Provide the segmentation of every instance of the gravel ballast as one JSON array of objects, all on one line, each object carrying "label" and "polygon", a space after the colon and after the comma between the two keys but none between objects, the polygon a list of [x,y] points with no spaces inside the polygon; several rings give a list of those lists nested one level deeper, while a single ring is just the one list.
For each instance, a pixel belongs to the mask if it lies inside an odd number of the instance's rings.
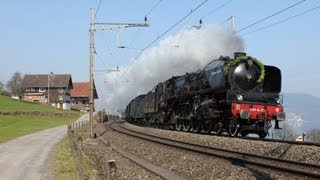
[{"label": "gravel ballast", "polygon": [[[110,129],[106,130],[107,124],[97,124],[94,129],[97,134],[104,142],[108,142],[117,146],[162,168],[168,169],[181,176],[187,179],[268,179],[273,178],[277,179],[288,178],[285,174],[279,173],[271,173],[267,170],[257,170],[257,168],[231,162],[227,160],[206,155],[199,154],[170,147],[135,138],[113,131]],[[166,130],[151,128],[140,127],[126,123],[122,123],[124,127],[137,131],[159,136],[205,145],[227,149],[238,150],[246,152],[289,159],[298,160],[315,163],[319,163],[319,157],[318,153],[320,148],[312,146],[291,145],[291,146],[280,143],[247,140],[234,138],[203,135]],[[161,179],[161,178],[138,166],[103,144],[97,140],[84,139],[83,144],[83,149],[96,163],[100,172],[101,177],[108,177],[107,161],[112,159],[116,161],[117,169],[117,177],[120,179]]]}]

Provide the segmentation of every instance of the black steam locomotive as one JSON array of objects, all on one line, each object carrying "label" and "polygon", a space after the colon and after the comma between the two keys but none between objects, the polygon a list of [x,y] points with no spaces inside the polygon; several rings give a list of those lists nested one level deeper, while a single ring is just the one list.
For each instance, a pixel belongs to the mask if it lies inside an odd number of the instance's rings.
[{"label": "black steam locomotive", "polygon": [[250,133],[258,134],[262,139],[268,135],[268,131],[272,126],[271,121],[275,121],[275,128],[279,128],[279,122],[285,119],[284,107],[282,105],[282,96],[279,94],[281,90],[281,72],[277,67],[264,65],[256,58],[248,56],[244,53],[239,52],[234,54],[234,59],[222,56],[218,59],[212,61],[201,71],[190,73],[180,76],[174,76],[167,80],[156,85],[151,91],[146,94],[141,95],[132,100],[126,107],[125,117],[127,121],[135,121],[158,127],[170,127],[178,130],[209,133],[213,131],[214,133],[219,134],[225,131],[231,136],[235,136],[239,134],[245,136]]}]

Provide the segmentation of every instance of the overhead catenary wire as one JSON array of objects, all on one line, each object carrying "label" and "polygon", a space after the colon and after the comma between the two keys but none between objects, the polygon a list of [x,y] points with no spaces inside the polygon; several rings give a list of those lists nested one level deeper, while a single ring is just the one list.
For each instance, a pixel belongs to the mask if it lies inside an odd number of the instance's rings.
[{"label": "overhead catenary wire", "polygon": [[[146,17],[160,4],[163,0],[160,0],[146,13],[145,18],[146,21]],[[110,53],[109,54],[117,65],[117,68],[119,63],[118,59],[116,59],[110,49],[111,48],[108,48]],[[95,14],[95,19],[99,9],[102,2],[102,0],[100,0],[98,5],[97,10]],[[95,52],[96,54],[100,60],[104,65],[106,68],[106,66],[102,59],[96,52],[95,50]],[[134,39],[133,39],[130,44],[130,47],[133,43]],[[134,48],[129,48],[132,49],[136,49]]]},{"label": "overhead catenary wire", "polygon": [[253,23],[248,25],[237,31],[234,33],[238,33],[255,25],[268,19],[281,13],[294,7],[306,1],[307,0],[302,0],[292,5],[277,12],[264,18]]},{"label": "overhead catenary wire", "polygon": [[100,6],[102,2],[102,0],[100,0],[98,5],[97,8],[96,13],[95,11],[94,19],[96,19],[96,16],[100,8]]},{"label": "overhead catenary wire", "polygon": [[106,65],[100,56],[94,48],[94,53],[98,58],[104,66],[107,70],[107,66]]},{"label": "overhead catenary wire", "polygon": [[146,13],[145,17],[147,17],[162,1],[163,0],[160,0]]},{"label": "overhead catenary wire", "polygon": [[[105,67],[105,71],[108,72],[107,66],[106,65],[100,56],[96,51],[95,49],[94,52],[98,58],[104,66]],[[113,73],[111,73],[113,77],[113,78],[115,81],[116,83],[117,81],[117,80],[115,76],[114,77]],[[117,66],[117,68],[118,68],[118,67]]]},{"label": "overhead catenary wire", "polygon": [[168,29],[161,34],[146,46],[144,47],[136,58],[140,56],[143,51],[148,48],[154,43],[158,40],[163,36],[173,29],[175,27],[184,20],[198,9],[209,0],[205,0],[194,9],[193,9],[181,19],[174,24]]},{"label": "overhead catenary wire", "polygon": [[[136,40],[137,36],[137,34],[141,31],[140,27],[136,32],[136,35],[132,36],[134,37],[129,44],[129,46],[124,48],[129,49],[136,49],[141,50],[138,48],[132,48],[132,45],[135,40]],[[159,0],[145,15],[145,21],[147,21],[147,17],[160,3],[164,0]]]},{"label": "overhead catenary wire", "polygon": [[137,60],[140,55],[148,48],[154,43],[158,40],[163,36],[173,29],[175,27],[189,16],[197,10],[208,1],[210,0],[204,0],[203,2],[199,4],[196,8],[192,9],[191,11],[178,21],[174,24],[168,29],[158,36],[151,42],[143,48],[142,49],[140,52],[135,58],[131,66],[131,68],[129,68],[125,71],[121,77],[122,78],[124,77],[127,72],[131,69]]},{"label": "overhead catenary wire", "polygon": [[217,11],[225,6],[233,1],[234,0],[230,0],[228,1],[216,8],[211,11],[205,15],[200,18],[201,19],[203,19]]},{"label": "overhead catenary wire", "polygon": [[276,25],[287,21],[297,17],[305,14],[320,8],[320,5],[319,5],[315,7],[305,11],[301,13],[297,14],[293,16],[291,16],[287,18],[277,22],[271,24],[255,30],[242,34],[241,36],[247,35],[255,32],[260,31],[265,29]]}]

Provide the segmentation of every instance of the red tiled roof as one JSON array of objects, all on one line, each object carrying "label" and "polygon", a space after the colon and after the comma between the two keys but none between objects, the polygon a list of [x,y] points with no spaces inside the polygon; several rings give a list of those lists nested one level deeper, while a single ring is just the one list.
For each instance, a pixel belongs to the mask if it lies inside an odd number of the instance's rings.
[{"label": "red tiled roof", "polygon": [[74,82],[73,85],[73,89],[71,91],[71,97],[89,97],[90,95],[90,90],[89,92],[90,84],[89,82]]},{"label": "red tiled roof", "polygon": [[[88,82],[74,82],[73,85],[73,89],[71,91],[71,97],[89,97],[90,95],[90,83]],[[94,88],[94,98],[96,99],[98,98],[96,90]]]}]

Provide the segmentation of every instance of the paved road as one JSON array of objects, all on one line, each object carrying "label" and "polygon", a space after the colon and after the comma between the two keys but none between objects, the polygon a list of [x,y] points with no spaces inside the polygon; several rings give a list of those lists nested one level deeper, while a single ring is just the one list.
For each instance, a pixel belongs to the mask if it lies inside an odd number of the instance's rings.
[{"label": "paved road", "polygon": [[[48,179],[50,176],[50,166],[49,161],[52,156],[53,147],[66,135],[67,131],[67,126],[59,126],[61,127],[52,128],[28,135],[20,137],[16,139],[0,144],[0,180],[27,180]],[[88,119],[88,115],[83,115],[78,121],[84,120]]]}]

